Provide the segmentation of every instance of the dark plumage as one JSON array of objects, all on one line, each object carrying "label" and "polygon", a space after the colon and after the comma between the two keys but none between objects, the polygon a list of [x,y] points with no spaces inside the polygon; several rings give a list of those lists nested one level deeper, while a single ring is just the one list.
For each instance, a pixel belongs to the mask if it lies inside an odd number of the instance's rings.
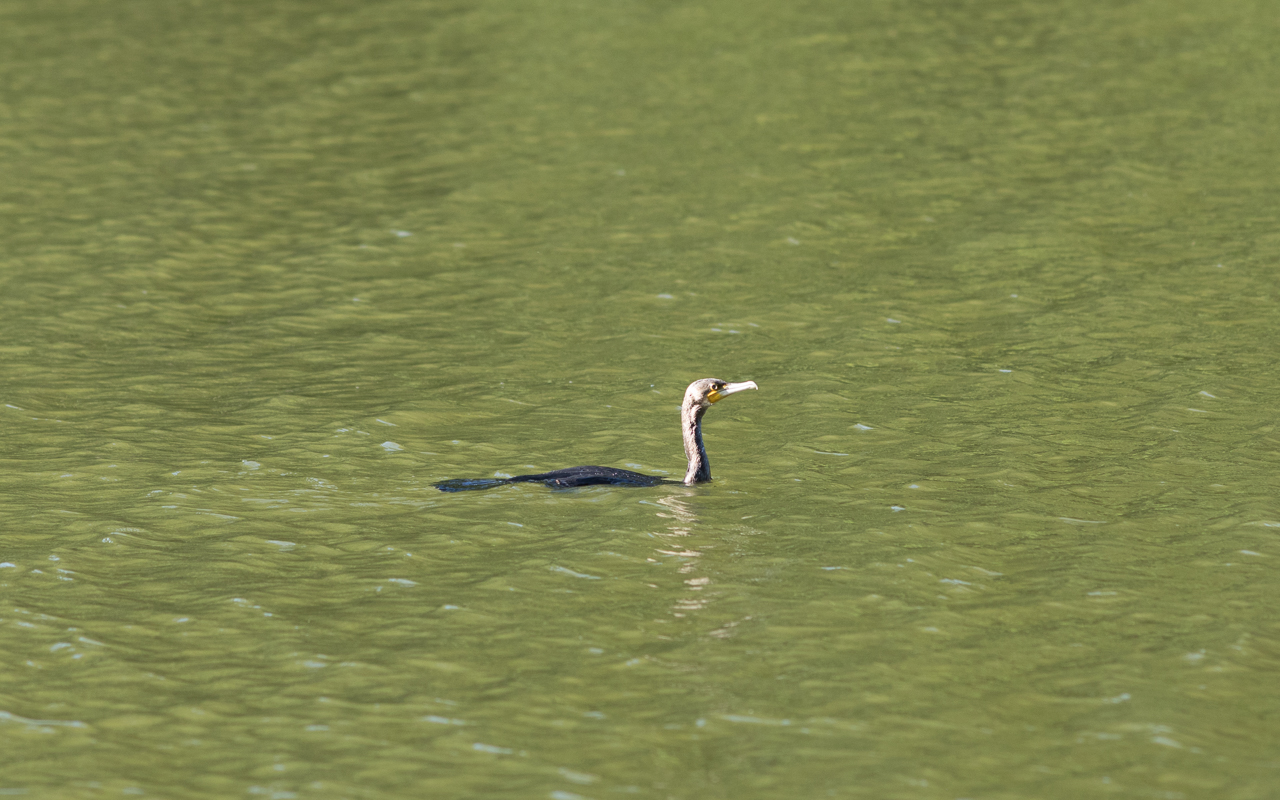
[{"label": "dark plumage", "polygon": [[[545,473],[516,476],[508,479],[453,479],[434,484],[440,491],[451,492],[487,489],[511,483],[540,482],[555,489],[604,484],[620,486],[650,486],[681,483],[655,476],[614,468],[598,466],[581,466],[550,471]],[[733,383],[711,378],[695,381],[687,388],[681,408],[681,427],[688,467],[683,484],[690,485],[711,480],[709,464],[701,434],[701,418],[711,405],[732,394],[747,389],[759,389],[753,381]]]}]

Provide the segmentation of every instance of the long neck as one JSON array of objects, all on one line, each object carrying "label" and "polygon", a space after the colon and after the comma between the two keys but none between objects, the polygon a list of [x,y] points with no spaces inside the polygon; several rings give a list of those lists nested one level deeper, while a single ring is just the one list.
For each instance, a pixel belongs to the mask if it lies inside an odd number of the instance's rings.
[{"label": "long neck", "polygon": [[688,461],[688,467],[684,480],[687,485],[711,480],[709,462],[702,439],[701,420],[706,409],[697,403],[687,403],[682,406],[681,413],[682,431],[685,454]]}]

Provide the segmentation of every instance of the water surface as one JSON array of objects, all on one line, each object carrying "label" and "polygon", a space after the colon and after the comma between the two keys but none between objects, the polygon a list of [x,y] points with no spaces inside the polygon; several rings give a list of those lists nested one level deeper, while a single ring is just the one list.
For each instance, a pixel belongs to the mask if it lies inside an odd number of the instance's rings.
[{"label": "water surface", "polygon": [[[528,9],[469,2],[90,4],[61,0],[0,10],[0,558],[0,794],[33,797],[447,797],[1270,798],[1280,791],[1276,501],[1277,189],[1275,13],[1263,2],[1078,2],[542,3]],[[680,477],[678,404],[686,383],[702,376],[760,383],[710,410],[704,427],[715,480],[705,486],[551,491],[534,484],[450,496],[431,483],[597,464]]]}]

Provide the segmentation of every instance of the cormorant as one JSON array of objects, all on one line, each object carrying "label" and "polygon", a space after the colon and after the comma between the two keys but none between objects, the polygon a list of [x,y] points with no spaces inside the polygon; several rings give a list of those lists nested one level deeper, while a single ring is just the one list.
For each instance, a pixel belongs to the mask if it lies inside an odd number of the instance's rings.
[{"label": "cormorant", "polygon": [[[754,381],[731,383],[719,379],[710,378],[693,381],[686,390],[681,409],[681,423],[685,454],[688,461],[688,468],[682,484],[690,485],[711,480],[709,464],[701,433],[701,420],[707,409],[725,397],[746,389],[759,389]],[[579,466],[537,474],[521,475],[505,479],[453,479],[434,484],[440,491],[451,492],[486,489],[510,483],[539,482],[554,488],[566,488],[602,484],[625,486],[650,486],[681,483],[654,476],[615,468],[596,466]]]}]

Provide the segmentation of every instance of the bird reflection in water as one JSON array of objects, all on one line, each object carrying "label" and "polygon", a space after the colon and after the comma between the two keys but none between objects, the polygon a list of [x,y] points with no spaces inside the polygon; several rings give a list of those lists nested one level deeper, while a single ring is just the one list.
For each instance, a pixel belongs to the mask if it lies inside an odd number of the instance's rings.
[{"label": "bird reflection in water", "polygon": [[701,550],[694,549],[678,539],[692,536],[694,527],[698,521],[696,513],[691,510],[682,498],[692,496],[691,492],[669,495],[655,502],[665,508],[667,512],[658,512],[658,516],[671,521],[664,532],[655,532],[655,536],[667,546],[656,548],[658,556],[675,557],[682,560],[676,572],[684,577],[683,582],[690,592],[678,598],[672,607],[671,616],[682,618],[707,606],[713,597],[703,591],[713,583],[710,577],[697,575],[700,557],[704,554]]}]

